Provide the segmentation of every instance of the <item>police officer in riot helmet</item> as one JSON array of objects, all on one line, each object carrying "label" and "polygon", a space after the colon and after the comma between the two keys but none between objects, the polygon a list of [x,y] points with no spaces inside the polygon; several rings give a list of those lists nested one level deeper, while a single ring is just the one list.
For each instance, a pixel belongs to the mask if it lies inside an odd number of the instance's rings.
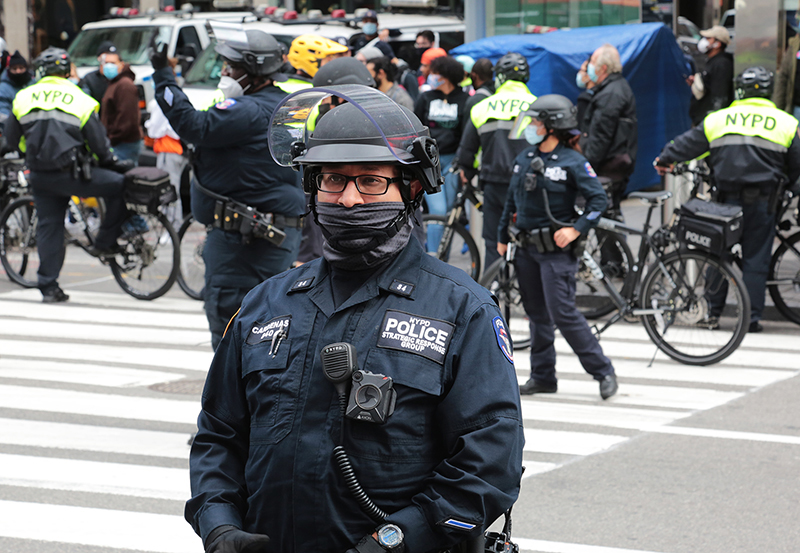
[{"label": "police officer in riot helmet", "polygon": [[[117,240],[127,212],[122,197],[123,173],[133,167],[133,163],[119,160],[113,153],[104,128],[97,117],[99,103],[68,80],[70,73],[70,58],[65,50],[51,47],[42,52],[33,62],[38,82],[19,91],[15,97],[10,118],[6,121],[5,136],[9,146],[20,150],[25,156],[39,219],[36,236],[40,262],[37,276],[44,303],[64,302],[70,298],[59,286],[57,281],[65,256],[64,228],[65,214],[71,196],[102,197],[105,201],[106,211],[93,247],[86,250],[94,256],[106,258],[118,252]],[[92,167],[96,160],[101,167]]]},{"label": "police officer in riot helmet", "polygon": [[[515,262],[523,305],[530,321],[531,341],[531,377],[520,389],[521,394],[556,393],[557,387],[554,323],[578,357],[584,369],[598,381],[601,398],[606,399],[615,394],[618,386],[613,366],[575,305],[575,276],[577,269],[576,253],[583,236],[598,223],[601,214],[606,208],[606,196],[589,162],[570,146],[571,140],[578,135],[577,108],[564,96],[553,94],[540,97],[520,116],[512,132],[516,136],[521,132],[530,146],[515,158],[508,195],[498,229],[498,253],[504,256],[509,242],[512,216],[516,213],[517,243]],[[583,214],[575,220],[573,207],[578,193],[587,200]],[[548,214],[548,208],[555,220],[573,221],[570,226],[556,227]]]},{"label": "police officer in riot helmet", "polygon": [[[763,313],[768,270],[775,233],[775,212],[785,187],[796,187],[800,171],[800,138],[798,134],[798,120],[775,106],[771,99],[774,75],[763,67],[750,67],[734,79],[735,101],[728,107],[708,114],[701,124],[679,136],[666,145],[654,163],[660,175],[669,172],[674,162],[687,161],[709,152],[708,159],[718,191],[718,201],[743,207],[743,232],[741,240],[743,277],[751,302],[749,333],[763,331],[760,321]],[[717,328],[725,305],[727,282],[722,281],[716,292],[708,292],[709,314],[700,324],[709,328]]]},{"label": "police officer in riot helmet", "polygon": [[[303,169],[303,186],[313,199],[311,207],[325,237],[323,257],[267,280],[249,293],[222,339],[209,372],[191,458],[192,499],[187,502],[185,516],[204,541],[207,553],[254,551],[342,553],[439,552],[471,539],[482,539],[484,529],[511,506],[518,495],[523,441],[519,400],[508,331],[490,294],[461,271],[425,254],[420,243],[410,238],[414,211],[424,192],[434,192],[442,185],[436,145],[414,114],[371,88],[351,85],[322,91],[316,88],[292,96],[275,114],[270,142],[276,161]],[[302,131],[319,104],[332,90],[345,99],[313,122],[313,131]]]},{"label": "police officer in riot helmet", "polygon": [[[183,140],[196,145],[196,154],[194,162],[195,178],[191,189],[192,213],[198,222],[213,226],[207,237],[203,253],[206,269],[204,295],[205,309],[212,337],[212,346],[216,347],[229,320],[237,310],[245,294],[261,281],[288,268],[297,256],[304,210],[304,199],[297,174],[290,169],[278,167],[270,158],[267,145],[267,131],[271,114],[286,93],[275,86],[276,82],[285,80],[286,76],[279,73],[283,63],[281,46],[273,37],[259,30],[246,30],[240,25],[213,23],[217,51],[225,61],[219,86],[226,98],[206,111],[196,110],[178,86],[166,60],[166,46],[156,50],[151,59],[155,71],[156,99],[171,125]],[[251,228],[254,217],[263,223]]]}]

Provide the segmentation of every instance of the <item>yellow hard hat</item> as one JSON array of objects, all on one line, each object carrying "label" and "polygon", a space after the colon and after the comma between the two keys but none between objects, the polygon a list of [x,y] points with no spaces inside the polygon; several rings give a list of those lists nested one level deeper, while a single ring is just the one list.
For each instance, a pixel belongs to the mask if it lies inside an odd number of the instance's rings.
[{"label": "yellow hard hat", "polygon": [[300,36],[293,40],[288,56],[289,63],[296,69],[302,70],[310,76],[313,77],[319,69],[321,60],[331,55],[347,53],[349,48],[335,41],[316,35],[307,34]]}]

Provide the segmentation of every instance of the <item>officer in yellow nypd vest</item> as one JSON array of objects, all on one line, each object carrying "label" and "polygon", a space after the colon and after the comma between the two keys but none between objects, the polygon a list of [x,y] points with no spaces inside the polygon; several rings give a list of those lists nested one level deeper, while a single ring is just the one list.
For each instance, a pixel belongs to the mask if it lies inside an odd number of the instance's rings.
[{"label": "officer in yellow nypd vest", "polygon": [[[772,73],[761,67],[751,67],[735,78],[736,99],[729,107],[709,114],[700,125],[678,137],[665,147],[656,161],[660,165],[668,166],[674,162],[691,160],[709,151],[708,160],[720,193],[720,202],[742,206],[744,218],[742,241],[743,274],[751,302],[750,332],[759,332],[763,329],[760,323],[765,301],[765,287],[775,231],[775,209],[782,185],[795,186],[800,173],[800,139],[798,135],[798,119],[777,108],[770,99],[773,87]],[[711,316],[718,318],[724,306],[724,295],[721,290],[718,298],[711,298]],[[665,174],[670,168],[657,166],[658,173]]]},{"label": "officer in yellow nypd vest", "polygon": [[[122,200],[123,172],[133,167],[133,163],[120,161],[113,154],[104,128],[97,117],[98,103],[69,80],[70,59],[65,49],[49,48],[33,61],[39,82],[20,91],[14,99],[12,113],[5,126],[7,142],[25,155],[38,216],[37,241],[40,263],[37,276],[44,303],[64,302],[70,298],[58,286],[58,278],[64,259],[64,221],[70,195],[105,198],[106,213],[91,253],[99,257],[114,254],[117,240],[127,211]],[[92,155],[101,167],[89,167]]]},{"label": "officer in yellow nypd vest", "polygon": [[508,136],[518,115],[527,109],[536,98],[528,89],[526,83],[530,75],[528,62],[522,54],[510,52],[502,57],[494,67],[496,91],[493,95],[478,103],[470,111],[470,120],[465,127],[454,162],[462,172],[462,179],[471,179],[477,172],[474,166],[475,155],[481,150],[480,183],[484,192],[483,217],[483,236],[485,244],[486,267],[499,257],[496,249],[498,224],[502,213],[515,159],[519,153],[527,147],[528,143],[523,138],[513,139]]}]

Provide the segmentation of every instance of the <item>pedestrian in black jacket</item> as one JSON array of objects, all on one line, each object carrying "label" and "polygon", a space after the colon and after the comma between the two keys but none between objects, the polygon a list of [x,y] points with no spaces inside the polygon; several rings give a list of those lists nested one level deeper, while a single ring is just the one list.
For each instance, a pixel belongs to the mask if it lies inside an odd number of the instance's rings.
[{"label": "pedestrian in black jacket", "polygon": [[696,75],[692,87],[694,98],[690,113],[694,125],[702,121],[708,113],[728,107],[733,100],[733,85],[734,73],[733,56],[725,51],[730,41],[730,36],[728,30],[718,25],[700,32],[703,37],[698,44],[698,50],[707,56],[706,68],[700,75],[699,80]]},{"label": "pedestrian in black jacket", "polygon": [[84,92],[93,98],[102,106],[102,101],[110,81],[103,73],[103,67],[105,62],[106,54],[118,54],[117,48],[109,41],[104,41],[98,48],[96,54],[99,66],[98,70],[96,70],[85,75],[78,85]]},{"label": "pedestrian in black jacket", "polygon": [[620,202],[625,192],[629,178],[634,169],[637,150],[637,119],[635,98],[628,83],[622,74],[622,66],[619,53],[615,47],[606,43],[594,52],[587,67],[587,75],[595,85],[593,89],[594,94],[586,110],[583,121],[578,121],[583,135],[580,141],[581,151],[601,177],[607,177],[611,182],[612,215],[619,215]]}]

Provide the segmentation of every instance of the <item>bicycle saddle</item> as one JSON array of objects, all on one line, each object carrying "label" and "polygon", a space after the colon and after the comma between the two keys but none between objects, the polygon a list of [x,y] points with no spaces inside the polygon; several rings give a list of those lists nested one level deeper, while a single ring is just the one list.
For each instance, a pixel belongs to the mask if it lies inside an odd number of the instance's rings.
[{"label": "bicycle saddle", "polygon": [[627,195],[630,198],[636,198],[653,204],[658,203],[671,197],[673,192],[667,191],[656,191],[654,192],[633,192]]}]

